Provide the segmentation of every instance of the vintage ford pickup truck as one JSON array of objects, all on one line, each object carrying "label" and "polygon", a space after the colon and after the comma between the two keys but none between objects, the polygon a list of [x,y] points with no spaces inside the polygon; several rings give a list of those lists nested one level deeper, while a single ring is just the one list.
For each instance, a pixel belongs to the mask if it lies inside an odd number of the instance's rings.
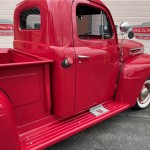
[{"label": "vintage ford pickup truck", "polygon": [[[123,39],[119,40],[111,14],[106,6],[99,0],[25,0],[17,5],[14,15],[14,49],[0,49],[0,150],[28,150],[43,149],[52,145],[68,137],[102,121],[129,108],[144,109],[150,104],[150,55],[144,54],[144,46],[140,43],[130,40]],[[122,33],[126,32],[129,25],[125,22],[120,25]],[[130,38],[134,35],[130,32]]]}]

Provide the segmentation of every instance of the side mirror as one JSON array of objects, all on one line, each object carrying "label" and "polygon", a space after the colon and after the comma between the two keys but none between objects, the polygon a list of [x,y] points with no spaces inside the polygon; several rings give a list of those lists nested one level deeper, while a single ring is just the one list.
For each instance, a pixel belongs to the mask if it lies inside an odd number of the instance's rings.
[{"label": "side mirror", "polygon": [[130,31],[128,34],[128,38],[131,39],[135,38],[134,37],[134,32]]},{"label": "side mirror", "polygon": [[125,33],[129,30],[129,26],[128,22],[122,22],[120,26],[120,31],[124,33]]}]

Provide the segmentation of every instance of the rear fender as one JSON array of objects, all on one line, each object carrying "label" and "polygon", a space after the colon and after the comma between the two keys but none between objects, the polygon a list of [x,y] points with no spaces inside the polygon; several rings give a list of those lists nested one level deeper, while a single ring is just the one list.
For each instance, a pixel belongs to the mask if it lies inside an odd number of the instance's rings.
[{"label": "rear fender", "polygon": [[0,90],[0,149],[7,150],[18,150],[20,149],[19,144],[19,137],[17,131],[16,125],[13,113],[9,99],[6,95],[5,93]]},{"label": "rear fender", "polygon": [[150,76],[150,55],[148,55],[144,54],[144,55],[137,56],[125,62],[122,67],[120,76],[119,80],[118,87],[116,94],[116,101],[119,102],[124,103],[128,103],[132,106],[131,107],[135,105],[136,103],[137,97],[138,97],[142,87],[146,79],[147,80]]}]

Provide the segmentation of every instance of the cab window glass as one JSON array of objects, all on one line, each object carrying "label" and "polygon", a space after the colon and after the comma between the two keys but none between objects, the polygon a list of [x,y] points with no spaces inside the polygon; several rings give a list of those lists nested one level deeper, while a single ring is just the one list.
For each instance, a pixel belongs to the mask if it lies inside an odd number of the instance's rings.
[{"label": "cab window glass", "polygon": [[37,8],[31,8],[33,9],[29,9],[25,11],[21,14],[20,23],[20,28],[23,30],[40,30],[41,25],[41,21],[40,10]]},{"label": "cab window glass", "polygon": [[110,24],[109,19],[105,12],[95,7],[93,7],[86,5],[78,5],[77,8],[76,12],[77,28],[77,32],[80,39],[108,39],[112,37],[112,29]]}]

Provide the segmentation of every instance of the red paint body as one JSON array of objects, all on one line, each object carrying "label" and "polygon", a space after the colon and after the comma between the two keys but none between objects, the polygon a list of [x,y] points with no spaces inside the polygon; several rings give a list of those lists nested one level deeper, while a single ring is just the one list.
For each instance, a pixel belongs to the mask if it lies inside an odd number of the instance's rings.
[{"label": "red paint body", "polygon": [[[118,40],[112,16],[106,6],[98,0],[64,0],[43,0],[39,1],[35,0],[25,0],[17,6],[14,16],[14,49],[0,49],[0,118],[1,122],[0,127],[0,146],[5,150],[14,149],[43,149],[89,127],[135,105],[137,97],[145,80],[150,77],[150,56],[143,54],[140,50],[144,46],[134,41],[127,40],[122,43]],[[83,4],[101,9],[106,13],[109,19],[113,34],[112,38],[108,39],[93,39],[89,41],[88,39],[81,40],[77,35],[76,16],[76,8],[79,4]],[[20,29],[20,13],[34,7],[38,7],[41,14],[41,26],[40,30],[24,30]],[[102,105],[110,111],[102,116],[96,117],[89,112],[90,108],[100,104],[104,104]],[[61,64],[67,57],[71,66],[64,68]],[[124,52],[124,62],[120,63],[120,54],[121,44]],[[80,60],[79,55],[88,56],[88,59]],[[10,147],[5,143],[10,142]]]}]

